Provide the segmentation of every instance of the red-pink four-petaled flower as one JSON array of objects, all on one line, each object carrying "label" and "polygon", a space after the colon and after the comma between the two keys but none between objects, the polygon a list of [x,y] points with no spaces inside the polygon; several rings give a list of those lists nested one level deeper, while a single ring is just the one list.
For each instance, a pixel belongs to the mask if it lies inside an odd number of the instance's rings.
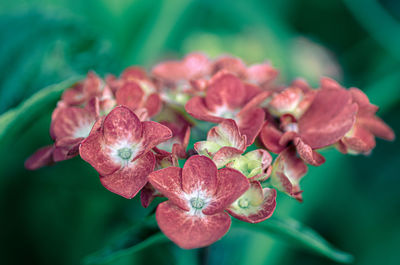
[{"label": "red-pink four-petaled flower", "polygon": [[107,189],[126,198],[133,198],[147,182],[147,175],[153,171],[155,164],[155,158],[153,154],[150,150],[158,144],[168,139],[172,136],[172,132],[166,127],[158,123],[151,121],[147,121],[141,122],[137,116],[127,107],[120,106],[115,108],[108,114],[97,128],[94,128],[90,135],[83,141],[80,147],[80,154],[82,158],[93,166],[99,172],[101,182]]},{"label": "red-pink four-petaled flower", "polygon": [[246,177],[236,170],[228,168],[218,170],[214,163],[207,157],[197,155],[189,158],[182,169],[177,167],[170,167],[151,173],[149,177],[150,183],[165,196],[170,200],[160,204],[156,211],[156,217],[159,227],[170,239],[183,248],[194,248],[206,246],[211,244],[222,237],[229,229],[231,220],[228,214],[223,211],[249,188],[249,183]]},{"label": "red-pink four-petaled flower", "polygon": [[257,105],[270,94],[261,90],[261,89],[253,85],[243,83],[238,77],[228,72],[218,72],[211,80],[207,88],[206,96],[204,98],[197,96],[190,99],[185,106],[186,111],[195,118],[202,120],[216,123],[220,123],[226,119],[234,119],[238,125],[241,133],[247,137],[247,145],[253,143],[258,134],[261,129],[265,116],[264,111]]}]

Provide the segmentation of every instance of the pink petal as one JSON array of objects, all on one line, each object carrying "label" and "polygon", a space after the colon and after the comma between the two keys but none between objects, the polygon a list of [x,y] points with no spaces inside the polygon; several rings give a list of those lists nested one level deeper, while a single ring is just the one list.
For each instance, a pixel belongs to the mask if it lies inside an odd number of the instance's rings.
[{"label": "pink petal", "polygon": [[121,77],[122,79],[129,80],[146,80],[148,79],[146,71],[143,68],[135,66],[132,66],[127,68],[122,72]]},{"label": "pink petal", "polygon": [[104,187],[112,192],[129,199],[133,198],[145,185],[148,179],[148,175],[153,171],[155,164],[155,158],[152,152],[148,152],[134,161],[129,164],[130,165],[124,167],[109,175],[104,176],[100,176],[100,181]]},{"label": "pink petal", "polygon": [[85,108],[91,115],[97,119],[99,117],[100,107],[100,102],[98,97],[92,97],[87,103],[85,107]]},{"label": "pink petal", "polygon": [[293,113],[303,97],[303,92],[300,88],[296,87],[289,87],[287,88],[281,92],[273,96],[268,104],[268,108],[274,116],[279,116],[286,113]]},{"label": "pink petal", "polygon": [[247,70],[247,80],[254,83],[258,84],[262,84],[270,82],[275,79],[278,75],[279,73],[280,72],[267,63],[263,63],[265,64],[257,64],[250,66]]},{"label": "pink petal", "polygon": [[280,153],[278,157],[275,160],[272,167],[273,167],[271,177],[271,184],[279,190],[286,193],[291,196],[300,201],[302,201],[300,188],[299,183],[301,179],[307,172],[307,167],[304,163],[303,160],[297,157],[295,147],[289,147]]},{"label": "pink petal", "polygon": [[246,90],[241,80],[232,74],[226,73],[219,76],[211,82],[207,90],[207,93],[205,99],[206,105],[208,109],[214,112],[218,112],[219,108],[227,108],[232,110],[243,106],[246,94]]},{"label": "pink petal", "polygon": [[320,81],[320,85],[321,89],[343,89],[340,85],[339,83],[338,83],[334,80],[330,78],[326,77],[322,77]]},{"label": "pink petal", "polygon": [[223,120],[218,126],[211,128],[207,135],[207,141],[214,142],[222,146],[230,146],[243,151],[245,150],[247,142],[246,136],[242,135],[239,130],[238,126],[234,120],[230,119]]},{"label": "pink petal", "polygon": [[103,138],[102,132],[98,130],[93,132],[80,144],[79,151],[81,158],[93,166],[97,171],[101,175],[107,175],[111,174],[120,169],[121,165],[114,162],[110,155],[105,148],[102,147],[105,145]]},{"label": "pink petal", "polygon": [[378,137],[388,140],[394,140],[395,136],[393,130],[387,125],[378,117],[374,114],[378,111],[378,107],[370,103],[368,97],[359,89],[355,88],[351,88],[350,91],[354,102],[358,103],[359,109],[357,115],[357,119],[356,123],[361,125],[368,129],[373,134]]},{"label": "pink petal", "polygon": [[73,138],[87,137],[92,127],[96,120],[96,114],[92,112],[85,108],[75,107],[61,107],[56,110],[53,117],[51,124],[50,133],[54,140],[61,139],[66,137]]},{"label": "pink petal", "polygon": [[145,121],[149,119],[149,117],[147,109],[143,108],[139,108],[134,111],[134,112],[136,116],[137,116],[140,121]]},{"label": "pink petal", "polygon": [[142,132],[142,125],[140,121],[133,111],[126,107],[122,106],[118,106],[111,111],[106,117],[103,123],[104,138],[108,144],[115,144],[121,141],[126,141],[129,143],[138,143],[140,140]]},{"label": "pink petal", "polygon": [[209,196],[213,196],[216,192],[217,188],[217,168],[213,161],[205,156],[198,155],[194,155],[187,160],[183,168],[182,175],[182,188],[185,193],[189,194],[198,193],[200,192],[205,193]]},{"label": "pink petal", "polygon": [[350,92],[354,102],[358,104],[360,107],[369,106],[374,107],[369,109],[371,110],[374,111],[377,111],[377,107],[372,105],[369,100],[367,96],[364,92],[357,88],[350,88],[349,91]]},{"label": "pink petal", "polygon": [[244,83],[246,94],[246,98],[244,102],[248,103],[250,101],[255,97],[261,93],[263,92],[267,92],[268,91],[264,91],[257,85],[248,83]]},{"label": "pink petal", "polygon": [[310,146],[303,142],[304,141],[300,138],[298,137],[294,139],[294,144],[299,155],[305,162],[314,166],[318,166],[322,165],[325,161],[325,158],[317,152],[313,150]]},{"label": "pink petal", "polygon": [[199,53],[191,53],[186,56],[183,61],[185,69],[185,79],[196,79],[209,74],[211,69],[210,68],[210,62],[208,57],[203,54]]},{"label": "pink petal", "polygon": [[64,138],[57,141],[56,141],[55,145],[55,149],[53,154],[53,158],[55,162],[66,160],[74,157],[78,155],[79,155],[79,147],[84,138]]},{"label": "pink petal", "polygon": [[216,152],[212,159],[218,168],[221,168],[230,162],[234,159],[240,156],[243,152],[242,150],[237,149],[233,147],[222,147],[221,149]]},{"label": "pink petal", "polygon": [[283,146],[284,147],[288,145],[289,143],[290,142],[294,140],[295,138],[299,137],[298,133],[293,131],[286,131],[281,137],[279,141],[279,145]]},{"label": "pink petal", "polygon": [[298,123],[299,133],[304,141],[313,149],[317,149],[331,145],[341,139],[352,127],[355,122],[356,114],[358,109],[357,104],[352,103],[352,99],[350,93],[343,89],[322,89],[317,94],[312,104],[300,119]]},{"label": "pink petal", "polygon": [[152,71],[153,74],[158,77],[166,80],[170,82],[175,82],[184,79],[188,80],[191,79],[196,79],[203,76],[208,75],[210,70],[210,66],[209,59],[204,55],[200,53],[191,53],[185,57],[182,61],[169,61],[163,62],[155,66]]},{"label": "pink petal", "polygon": [[192,116],[197,119],[211,122],[218,123],[224,120],[224,118],[218,117],[213,115],[208,109],[203,98],[199,97],[193,97],[186,103],[185,108],[186,112],[190,114]]},{"label": "pink petal", "polygon": [[160,97],[158,93],[154,93],[150,95],[149,96],[144,105],[144,106],[148,111],[148,115],[151,117],[155,115],[160,111],[162,106],[162,102]]},{"label": "pink petal", "polygon": [[276,196],[277,194],[275,189],[266,188],[262,189],[260,182],[252,182],[250,188],[237,200],[227,209],[230,215],[240,220],[251,223],[258,223],[263,221],[271,217],[275,209],[276,205]]},{"label": "pink petal", "polygon": [[219,170],[218,171],[218,186],[216,194],[210,204],[203,209],[202,212],[207,215],[211,215],[222,211],[231,204],[245,192],[250,186],[248,179],[241,173],[237,170],[230,168],[224,168]]},{"label": "pink petal", "polygon": [[175,243],[182,248],[189,249],[208,246],[218,240],[227,233],[230,227],[231,220],[228,214],[224,212],[218,213],[214,215],[204,215],[200,216],[196,215],[192,215],[171,203],[170,201],[160,203],[156,211],[156,216],[157,222],[162,232]]},{"label": "pink petal", "polygon": [[134,110],[141,106],[142,101],[144,96],[144,93],[142,89],[139,84],[133,81],[129,82],[126,82],[117,90],[116,95],[116,100],[118,105],[123,105],[128,107],[132,110]]},{"label": "pink petal", "polygon": [[264,174],[259,174],[254,176],[250,178],[248,178],[250,182],[254,181],[257,181],[262,182],[267,180],[270,176],[272,171],[272,167],[270,166],[268,167],[266,168],[268,169],[266,169]]},{"label": "pink petal", "polygon": [[342,140],[339,140],[335,145],[335,146],[338,150],[340,152],[344,154],[347,154],[348,153],[348,149],[346,145],[344,144]]},{"label": "pink petal", "polygon": [[260,132],[262,128],[265,118],[265,114],[262,108],[253,108],[244,113],[242,113],[237,117],[237,121],[241,134],[246,136],[247,140],[247,146],[251,145]]},{"label": "pink petal", "polygon": [[376,144],[374,136],[370,131],[362,126],[357,126],[357,123],[353,128],[350,135],[345,135],[347,136],[343,137],[342,142],[346,147],[348,151],[351,151],[357,153],[366,153],[370,151],[374,148]]},{"label": "pink petal", "polygon": [[166,152],[155,147],[153,150],[155,153],[156,161],[156,165],[155,170],[157,170],[173,166],[176,167],[180,166],[179,165],[177,156],[173,153]]},{"label": "pink petal", "polygon": [[91,97],[96,96],[101,92],[103,82],[102,80],[95,72],[92,71],[88,72],[87,77],[84,81],[84,88],[85,92],[88,96],[88,101]]},{"label": "pink petal", "polygon": [[254,176],[248,179],[251,181],[265,181],[270,175],[271,171],[271,167],[272,157],[269,153],[268,151],[261,149],[257,149],[252,151],[251,151],[246,154],[246,157],[250,159],[260,161],[261,165],[261,170],[263,173]]},{"label": "pink petal", "polygon": [[107,74],[105,78],[105,80],[106,84],[110,87],[111,91],[115,93],[117,89],[118,89],[120,85],[120,81],[115,75],[111,74]]},{"label": "pink petal", "polygon": [[158,170],[151,173],[148,178],[151,184],[166,197],[182,209],[188,211],[190,210],[189,206],[187,202],[184,198],[182,187],[182,169],[177,167],[168,167],[163,169]]},{"label": "pink petal", "polygon": [[35,170],[44,166],[50,165],[54,163],[52,155],[53,157],[54,146],[53,145],[49,146],[43,147],[39,149],[26,160],[24,165],[26,169],[31,170]]},{"label": "pink petal", "polygon": [[186,148],[185,146],[181,144],[175,143],[174,145],[173,143],[172,149],[172,153],[176,155],[178,157],[183,159],[187,157]]},{"label": "pink petal", "polygon": [[243,79],[246,78],[247,74],[246,71],[247,73],[246,65],[239,58],[229,57],[231,56],[226,56],[220,58],[214,62],[213,71],[213,73],[216,73],[222,70],[232,73]]},{"label": "pink petal", "polygon": [[374,135],[378,137],[389,141],[393,141],[395,139],[395,135],[393,130],[383,121],[378,117],[374,116],[367,118],[363,118],[358,121],[362,126],[366,128]]},{"label": "pink petal", "polygon": [[149,150],[161,143],[171,138],[172,136],[172,132],[168,127],[156,122],[150,121],[144,121],[143,123],[142,121],[143,133],[143,140],[142,144],[145,151]]},{"label": "pink petal", "polygon": [[141,203],[144,208],[147,208],[154,199],[156,197],[162,197],[163,195],[158,191],[149,183],[147,183],[142,189],[140,195]]},{"label": "pink petal", "polygon": [[68,105],[79,105],[83,104],[86,100],[86,98],[83,92],[83,83],[80,82],[76,84],[71,88],[68,88],[70,89],[64,91],[62,95],[62,101],[66,103]]},{"label": "pink petal", "polygon": [[301,89],[302,91],[306,93],[307,92],[311,91],[312,89],[308,83],[303,79],[299,78],[296,79],[292,82],[290,86],[293,87],[297,87]]},{"label": "pink petal", "polygon": [[260,133],[260,138],[264,146],[270,151],[274,153],[279,153],[285,149],[285,146],[281,146],[280,144],[280,140],[283,134],[273,123],[273,122],[267,120],[264,124]]},{"label": "pink petal", "polygon": [[[271,92],[269,91],[263,91],[254,96],[249,99],[244,107],[240,110],[239,115],[248,111],[249,110],[254,108],[257,107],[268,98],[271,94]],[[247,92],[248,94],[248,91]]]}]

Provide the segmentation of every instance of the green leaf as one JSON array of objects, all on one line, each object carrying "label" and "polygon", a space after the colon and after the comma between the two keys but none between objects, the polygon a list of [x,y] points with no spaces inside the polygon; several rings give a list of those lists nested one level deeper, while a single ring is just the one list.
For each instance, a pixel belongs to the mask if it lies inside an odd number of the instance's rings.
[{"label": "green leaf", "polygon": [[352,255],[338,249],[333,246],[314,230],[293,219],[284,219],[276,217],[273,217],[259,224],[251,224],[238,221],[234,222],[235,226],[244,227],[251,230],[255,230],[269,234],[275,235],[276,237],[285,239],[294,245],[304,247],[309,249],[316,253],[341,263],[351,263],[354,259]]},{"label": "green leaf", "polygon": [[0,116],[0,143],[2,143],[6,137],[16,137],[41,116],[52,108],[54,108],[57,101],[64,90],[70,87],[83,77],[75,77],[63,82],[45,88],[35,94],[23,102],[17,107],[6,112]]},{"label": "green leaf", "polygon": [[115,240],[110,244],[102,249],[84,258],[83,263],[86,264],[103,264],[108,263],[122,257],[132,255],[152,245],[170,241],[156,226],[155,223],[155,215],[150,216],[151,220],[144,221],[134,226],[128,231],[124,233]]}]

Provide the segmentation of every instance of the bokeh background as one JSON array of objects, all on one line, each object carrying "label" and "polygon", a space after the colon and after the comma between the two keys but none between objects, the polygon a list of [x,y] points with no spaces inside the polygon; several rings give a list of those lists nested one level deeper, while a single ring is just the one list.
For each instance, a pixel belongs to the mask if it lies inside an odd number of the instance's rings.
[{"label": "bokeh background", "polygon": [[[196,1],[176,0],[0,0],[0,115],[44,87],[87,72],[90,68],[101,74],[111,73],[118,74],[125,67],[136,64],[149,68],[157,62],[168,58],[180,58],[190,51],[202,51],[213,57],[227,53],[239,56],[249,63],[268,61],[281,70],[281,81],[288,82],[300,75],[316,86],[322,75],[332,77],[348,87],[355,86],[360,88],[381,108],[378,114],[400,135],[400,1],[392,0],[287,0],[265,1],[200,0]],[[0,264],[79,264],[83,257],[101,248],[135,221],[139,222],[145,213],[138,199],[126,200],[105,190],[101,185],[94,170],[78,158],[30,173],[23,166],[24,159],[37,148],[50,143],[48,132],[51,108],[44,115],[19,134],[9,135],[0,144]],[[356,265],[399,264],[400,258],[400,162],[399,141],[387,142],[378,140],[377,147],[370,156],[344,156],[333,150],[323,151],[328,161],[319,168],[312,168],[303,181],[304,203],[300,203],[280,195],[275,215],[292,217],[312,227],[339,248],[354,254]],[[288,244],[284,241],[250,230],[232,229],[229,234],[205,251],[200,250],[184,251],[169,243],[163,243],[113,261],[112,264],[281,264],[335,264],[334,262]]]}]

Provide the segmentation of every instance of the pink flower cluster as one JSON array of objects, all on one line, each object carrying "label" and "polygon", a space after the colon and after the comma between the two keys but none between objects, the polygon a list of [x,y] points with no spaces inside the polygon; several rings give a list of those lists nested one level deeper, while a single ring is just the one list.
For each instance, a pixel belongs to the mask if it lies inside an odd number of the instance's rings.
[{"label": "pink flower cluster", "polygon": [[[304,80],[296,80],[286,87],[277,83],[278,71],[267,63],[248,66],[237,58],[227,57],[211,60],[201,53],[188,54],[182,61],[166,61],[155,66],[150,73],[139,67],[129,67],[118,77],[109,75],[104,80],[91,71],[85,79],[64,92],[53,113],[50,132],[54,144],[41,148],[26,160],[25,167],[32,170],[79,155],[98,172],[103,186],[112,192],[129,199],[140,193],[142,205],[147,208],[155,197],[164,197],[168,199],[157,206],[156,217],[159,227],[170,239],[183,248],[195,248],[210,245],[228,232],[231,222],[230,215],[245,222],[256,223],[268,219],[275,211],[277,190],[301,201],[302,191],[299,184],[308,169],[308,165],[319,166],[325,162],[325,158],[319,153],[320,148],[335,147],[342,153],[367,154],[375,147],[375,137],[393,141],[394,133],[385,123],[376,116],[377,107],[371,104],[365,94],[357,88],[346,89],[330,78],[322,78],[318,89],[311,88]],[[204,139],[191,139],[191,129],[201,130],[207,123],[216,123],[214,127],[204,132]],[[186,160],[182,169],[178,164],[178,160]],[[269,152],[278,154],[274,162]],[[193,149],[188,149],[189,142],[193,143]]]}]

